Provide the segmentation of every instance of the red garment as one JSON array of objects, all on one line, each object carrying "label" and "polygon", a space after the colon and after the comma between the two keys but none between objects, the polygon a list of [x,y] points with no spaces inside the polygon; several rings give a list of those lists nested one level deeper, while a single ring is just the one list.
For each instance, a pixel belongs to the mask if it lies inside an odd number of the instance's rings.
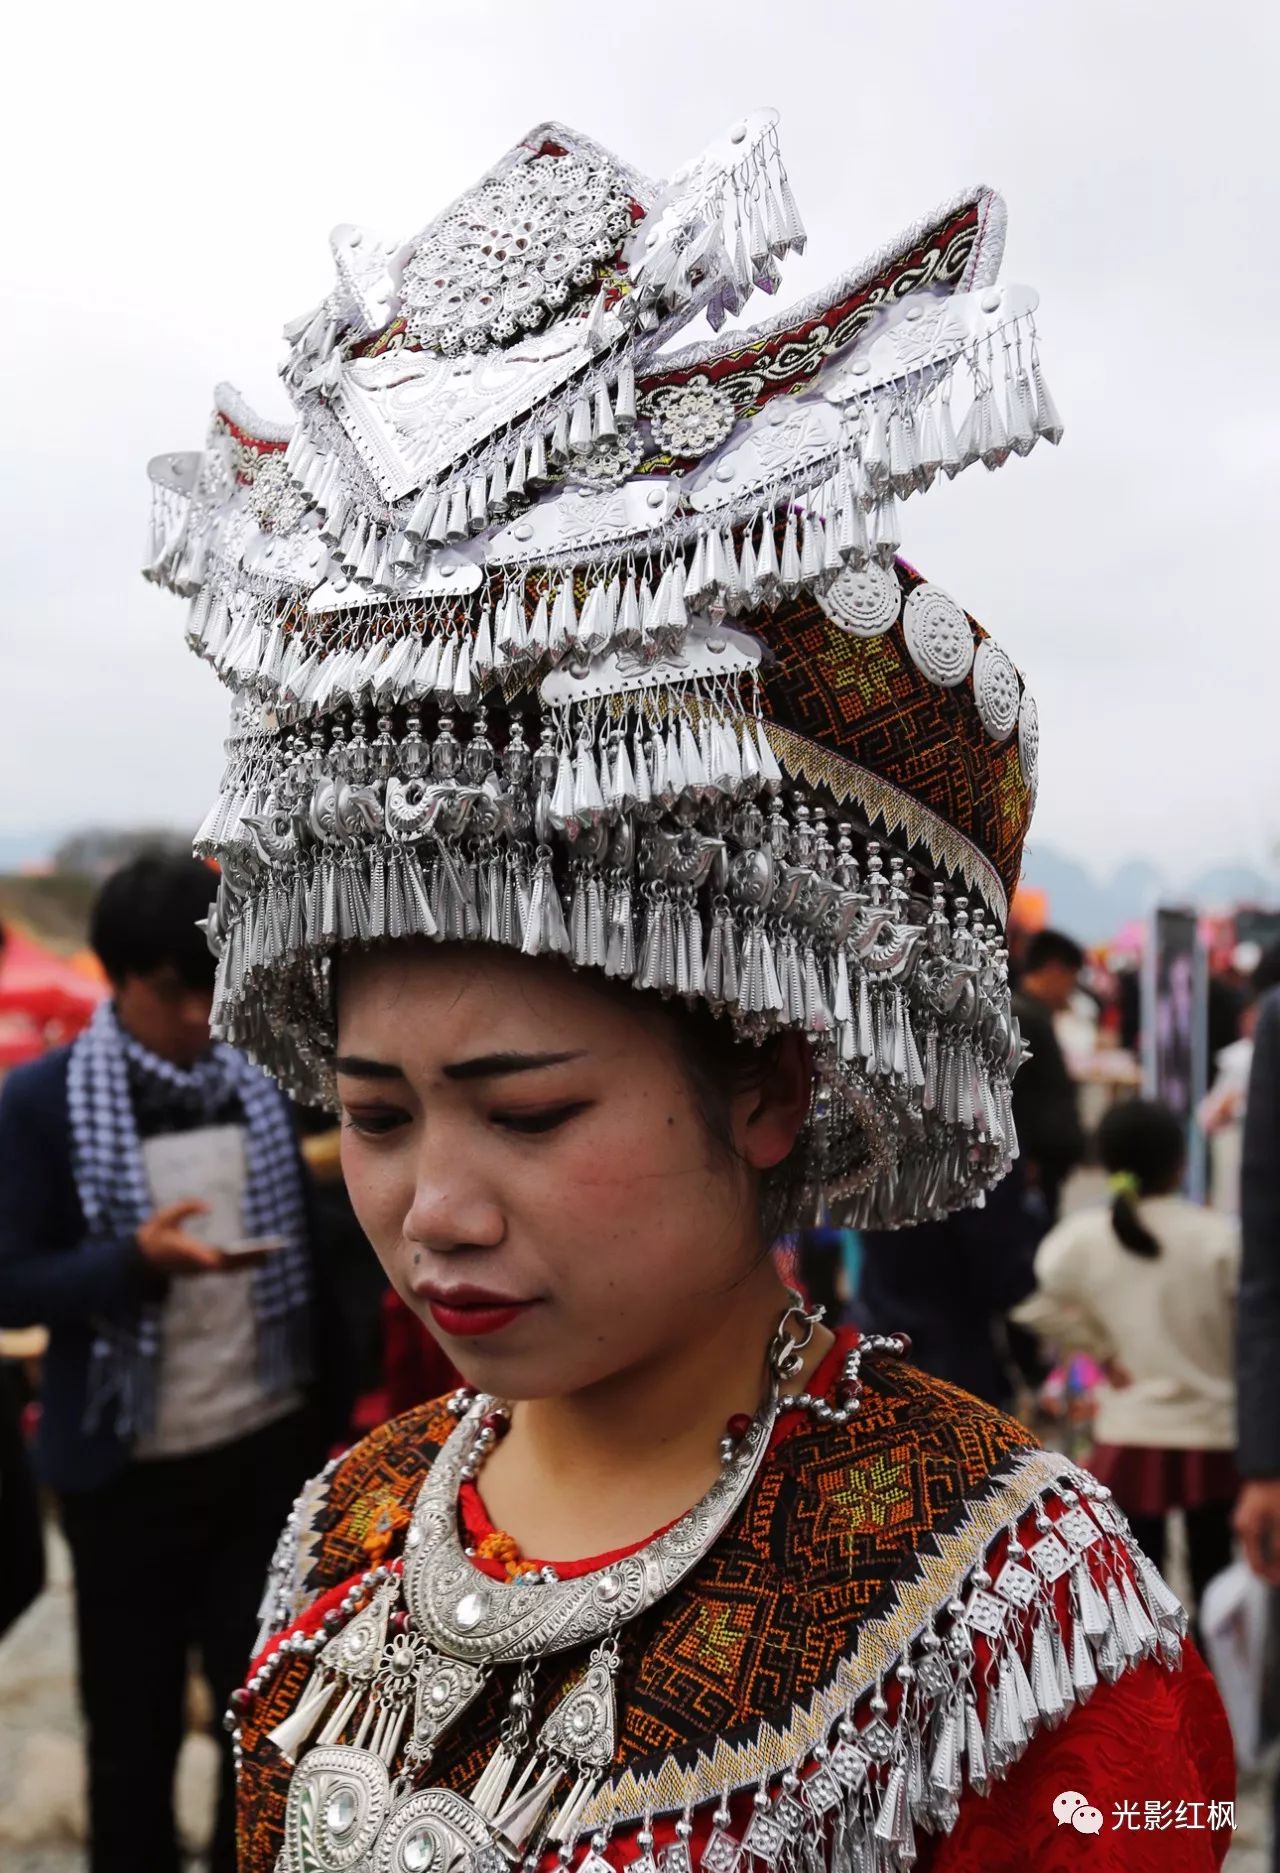
[{"label": "red garment", "polygon": [[[1111,1685],[1100,1684],[1088,1702],[1075,1710],[1059,1730],[1038,1734],[1022,1758],[983,1800],[967,1794],[953,1833],[922,1850],[915,1873],[1105,1873],[1211,1873],[1221,1865],[1230,1844],[1231,1826],[1208,1829],[1210,1804],[1234,1800],[1235,1770],[1230,1734],[1215,1684],[1194,1646],[1186,1642],[1182,1670],[1174,1675],[1152,1660],[1144,1662]],[[1079,1791],[1103,1816],[1103,1830],[1091,1836],[1059,1823],[1052,1804],[1063,1791]],[[1149,1803],[1161,1825],[1146,1827]],[[1175,1826],[1182,1802],[1184,1827]]]},{"label": "red garment", "polygon": [[1232,1503],[1241,1485],[1231,1450],[1184,1449],[1099,1443],[1094,1446],[1087,1464],[1092,1473],[1110,1489],[1128,1516],[1161,1516],[1173,1510]]},{"label": "red garment", "polygon": [[392,1290],[388,1289],[383,1302],[383,1373],[388,1417],[394,1418],[422,1403],[454,1390],[460,1381],[456,1370],[425,1328]]}]

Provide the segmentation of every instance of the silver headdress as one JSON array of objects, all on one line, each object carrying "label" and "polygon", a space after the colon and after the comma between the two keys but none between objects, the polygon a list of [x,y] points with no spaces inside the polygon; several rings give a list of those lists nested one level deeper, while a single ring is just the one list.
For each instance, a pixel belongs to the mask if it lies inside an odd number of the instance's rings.
[{"label": "silver headdress", "polygon": [[224,786],[195,843],[224,873],[208,934],[220,958],[214,1025],[307,1099],[329,1090],[331,957],[345,947],[410,937],[503,943],[712,1007],[748,1036],[797,1027],[812,1035],[821,1075],[806,1144],[810,1180],[867,1222],[901,1223],[973,1200],[1002,1174],[1015,1147],[1008,1088],[1019,1050],[999,936],[1036,785],[1037,713],[1012,663],[954,601],[897,557],[908,498],[978,462],[991,469],[1062,431],[1039,361],[1033,291],[996,282],[1005,225],[1001,199],[982,188],[961,195],[819,295],[751,330],[672,353],[667,341],[700,311],[718,331],[806,239],[767,111],[750,115],[665,184],[654,184],[567,128],[540,126],[438,220],[400,248],[346,225],[332,235],[336,282],[322,305],[286,327],[291,422],[267,425],[223,386],[205,451],[155,459],[149,576],[192,600],[187,637],[235,695]]}]

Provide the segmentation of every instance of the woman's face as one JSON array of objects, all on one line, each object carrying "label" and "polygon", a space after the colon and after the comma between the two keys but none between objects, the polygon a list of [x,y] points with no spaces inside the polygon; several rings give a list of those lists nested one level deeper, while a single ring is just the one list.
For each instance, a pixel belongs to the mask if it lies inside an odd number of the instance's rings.
[{"label": "woman's face", "polygon": [[637,997],[635,1007],[555,963],[471,948],[400,944],[343,961],[338,999],[338,1082],[343,1111],[342,1161],[354,1208],[393,1286],[472,1383],[509,1398],[533,1398],[576,1391],[657,1356],[675,1340],[696,1337],[716,1318],[725,1291],[759,1256],[755,1171],[785,1158],[804,1114],[803,1085],[781,1099],[757,1092],[733,1096],[730,1127],[741,1160],[713,1145],[676,1052],[672,1021]]}]

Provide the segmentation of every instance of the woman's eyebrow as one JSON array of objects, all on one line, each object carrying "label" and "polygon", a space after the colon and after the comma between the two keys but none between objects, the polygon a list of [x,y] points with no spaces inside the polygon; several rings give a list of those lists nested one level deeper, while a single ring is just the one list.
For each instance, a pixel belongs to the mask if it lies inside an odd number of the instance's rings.
[{"label": "woman's eyebrow", "polygon": [[476,1057],[447,1065],[442,1068],[443,1077],[453,1081],[468,1081],[501,1077],[528,1072],[568,1062],[582,1057],[581,1050],[557,1053],[527,1054],[515,1052],[506,1052]]},{"label": "woman's eyebrow", "polygon": [[336,1073],[349,1077],[374,1080],[403,1080],[405,1076],[402,1068],[391,1063],[357,1055],[338,1056],[333,1063]]}]

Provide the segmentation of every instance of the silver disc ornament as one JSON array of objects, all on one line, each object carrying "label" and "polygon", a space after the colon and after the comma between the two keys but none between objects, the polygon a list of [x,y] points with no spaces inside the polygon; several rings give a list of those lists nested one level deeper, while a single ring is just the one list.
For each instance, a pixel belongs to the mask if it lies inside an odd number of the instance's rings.
[{"label": "silver disc ornament", "polygon": [[901,589],[895,571],[876,564],[870,564],[860,569],[845,567],[825,590],[817,594],[821,607],[832,620],[853,636],[871,638],[885,634],[898,619],[902,605]]},{"label": "silver disc ornament", "polygon": [[653,394],[648,411],[653,438],[663,450],[681,457],[702,457],[724,442],[736,424],[737,412],[732,395],[717,386],[695,381],[684,385],[667,388]]},{"label": "silver disc ornament", "polygon": [[1037,704],[1029,692],[1024,692],[1019,712],[1018,726],[1019,756],[1024,781],[1032,796],[1036,793],[1038,782],[1040,731]]},{"label": "silver disc ornament", "polygon": [[978,647],[974,664],[973,683],[976,706],[983,725],[993,739],[1001,743],[1008,738],[1017,723],[1021,688],[1016,670],[1008,656],[987,638]]},{"label": "silver disc ornament", "polygon": [[944,688],[956,687],[966,679],[973,665],[975,652],[973,633],[966,614],[954,600],[937,586],[921,583],[908,594],[903,611],[904,634],[909,654],[919,670],[931,683]]}]

